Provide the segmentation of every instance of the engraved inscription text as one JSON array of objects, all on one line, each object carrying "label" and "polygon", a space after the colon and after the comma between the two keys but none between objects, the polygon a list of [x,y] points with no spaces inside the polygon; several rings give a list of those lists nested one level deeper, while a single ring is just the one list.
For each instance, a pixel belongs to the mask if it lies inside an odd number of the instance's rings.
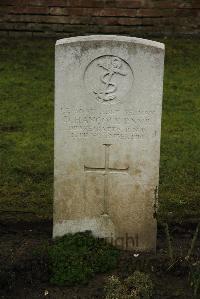
[{"label": "engraved inscription text", "polygon": [[99,111],[94,108],[70,108],[66,106],[61,107],[63,119],[68,136],[74,138],[90,138],[88,137],[107,138],[129,140],[137,139],[138,140],[143,139],[151,134],[155,134],[153,129],[156,110],[124,110],[123,113],[117,109],[108,109],[105,111]]}]

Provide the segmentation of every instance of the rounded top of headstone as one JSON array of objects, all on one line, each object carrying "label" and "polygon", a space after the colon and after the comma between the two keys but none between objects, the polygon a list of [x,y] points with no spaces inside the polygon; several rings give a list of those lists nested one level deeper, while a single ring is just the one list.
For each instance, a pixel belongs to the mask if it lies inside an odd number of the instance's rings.
[{"label": "rounded top of headstone", "polygon": [[74,43],[78,42],[82,42],[101,41],[114,41],[130,43],[139,44],[146,46],[154,47],[163,50],[165,49],[165,45],[162,43],[150,40],[140,38],[124,36],[114,35],[90,35],[88,36],[79,36],[67,38],[65,38],[57,40],[56,45],[56,46],[61,45]]}]

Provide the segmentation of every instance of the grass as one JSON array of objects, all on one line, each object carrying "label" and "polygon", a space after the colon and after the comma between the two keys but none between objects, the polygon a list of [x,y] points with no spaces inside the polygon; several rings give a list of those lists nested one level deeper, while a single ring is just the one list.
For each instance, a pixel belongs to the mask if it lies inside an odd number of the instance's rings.
[{"label": "grass", "polygon": [[[50,39],[12,39],[1,39],[0,58],[0,77],[1,123],[0,127],[1,135],[1,186],[0,213],[6,210],[15,211],[30,212],[42,218],[52,218],[53,186],[53,113],[54,103],[53,99],[54,87],[54,40]],[[199,131],[200,125],[200,40],[184,39],[166,39],[162,40],[166,45],[164,92],[161,151],[159,199],[160,204],[158,216],[160,220],[165,221],[173,220],[183,221],[200,217],[200,135]],[[13,217],[19,217],[23,218],[23,213],[20,217],[16,212]]]},{"label": "grass", "polygon": [[200,55],[199,57],[200,45],[199,40],[181,39],[177,40],[166,40],[166,52],[165,69],[164,92],[161,152],[160,175],[160,217],[165,219],[172,218],[181,220],[190,217],[198,218],[200,214],[200,136],[199,132],[200,124]]}]

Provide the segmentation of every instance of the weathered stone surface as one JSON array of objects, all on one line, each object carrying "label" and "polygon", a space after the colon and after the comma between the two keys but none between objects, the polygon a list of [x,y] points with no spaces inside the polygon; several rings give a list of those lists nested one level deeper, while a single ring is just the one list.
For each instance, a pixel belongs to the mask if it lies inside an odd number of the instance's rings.
[{"label": "weathered stone surface", "polygon": [[126,249],[145,251],[155,250],[156,241],[156,225],[155,212],[157,204],[157,191],[159,175],[160,136],[162,100],[164,45],[160,43],[137,38],[117,36],[87,36],[58,40],[56,44],[55,116],[55,180],[54,221],[53,236],[60,236],[70,232],[74,233],[78,231],[91,230],[95,236],[105,237],[113,243]]}]

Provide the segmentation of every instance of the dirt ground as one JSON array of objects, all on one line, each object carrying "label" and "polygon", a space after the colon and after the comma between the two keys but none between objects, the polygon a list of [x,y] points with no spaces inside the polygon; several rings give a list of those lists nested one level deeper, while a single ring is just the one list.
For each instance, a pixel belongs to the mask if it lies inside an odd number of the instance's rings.
[{"label": "dirt ground", "polygon": [[[175,225],[170,226],[170,230],[173,240],[172,244],[177,257],[176,263],[170,267],[169,258],[167,252],[167,244],[165,234],[160,226],[158,233],[157,255],[140,254],[139,257],[135,257],[132,252],[123,252],[116,270],[105,275],[97,275],[86,286],[64,287],[57,287],[49,283],[49,273],[44,263],[43,265],[34,253],[36,249],[46,242],[51,242],[52,226],[51,221],[14,222],[9,219],[5,220],[0,218],[0,298],[11,299],[35,299],[43,298],[60,299],[64,298],[68,299],[79,298],[104,298],[104,286],[106,278],[112,274],[116,274],[123,278],[132,273],[137,269],[149,272],[154,284],[154,294],[153,299],[171,299],[175,298],[188,299],[194,299],[193,293],[188,278],[188,268],[183,258],[191,244],[191,240],[195,229],[195,224]],[[200,257],[200,240],[198,240],[195,249],[194,261],[198,261]]]}]

